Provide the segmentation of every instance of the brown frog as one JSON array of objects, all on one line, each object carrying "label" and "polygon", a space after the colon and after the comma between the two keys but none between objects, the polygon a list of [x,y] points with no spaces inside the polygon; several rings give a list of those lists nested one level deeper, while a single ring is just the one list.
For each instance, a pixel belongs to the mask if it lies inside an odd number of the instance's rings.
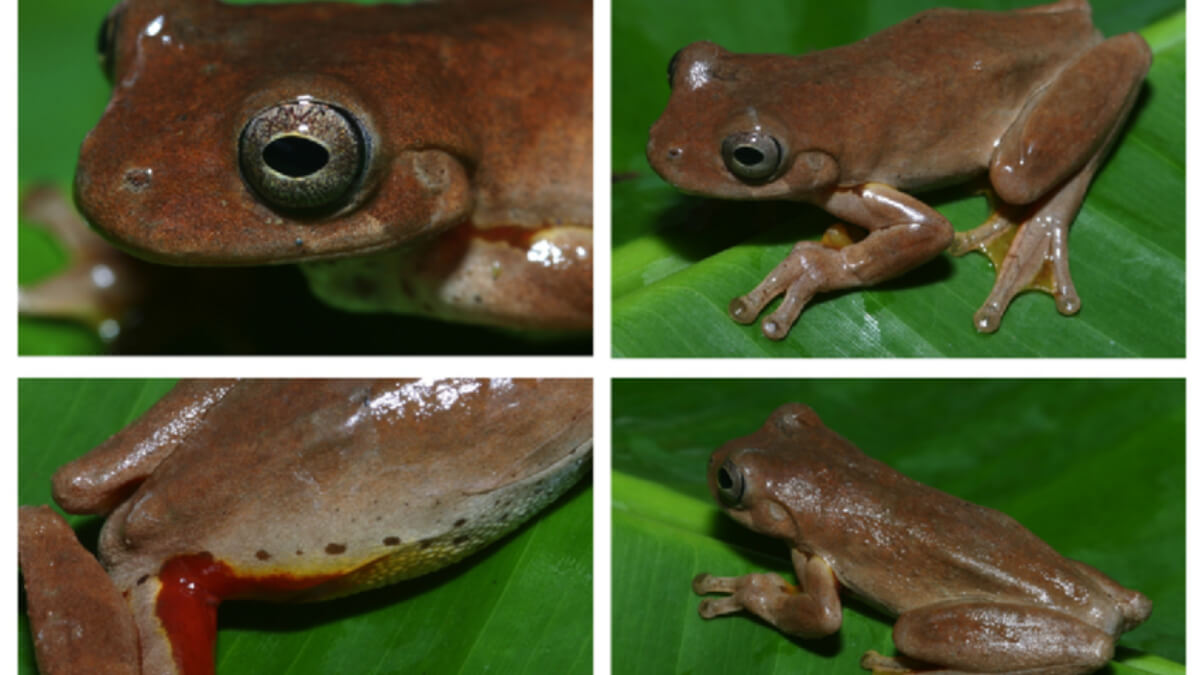
[{"label": "brown frog", "polygon": [[[1059,312],[1073,315],[1081,304],[1068,270],[1067,235],[1089,184],[1134,104],[1152,59],[1143,38],[1132,33],[1106,39],[1093,27],[1087,0],[1064,1],[1007,13],[932,9],[851,45],[798,56],[733,54],[712,43],[698,42],[679,51],[669,64],[670,102],[651,130],[647,153],[651,165],[666,181],[689,193],[731,199],[781,199],[809,202],[867,232],[860,238],[835,225],[821,242],[802,241],[754,290],[730,303],[729,313],[738,322],[750,324],[777,295],[786,296],[778,308],[761,321],[764,335],[781,340],[816,293],[876,284],[912,269],[949,248],[955,255],[978,249],[990,256],[998,269],[995,287],[973,319],[979,332],[994,332],[1014,295],[1031,287],[1053,293]],[[994,215],[982,226],[960,234],[936,211],[908,193],[987,178],[998,202]]]},{"label": "brown frog", "polygon": [[107,514],[98,547],[102,566],[83,549],[64,520],[47,506],[21,508],[19,552],[41,672],[212,673],[217,604],[231,598],[310,602],[337,597],[421,575],[453,563],[505,535],[562,494],[589,468],[591,452],[591,382],[586,380],[383,380],[184,381],[126,429],[54,474],[54,500],[67,512]]},{"label": "brown frog", "polygon": [[752,530],[788,541],[799,587],[772,573],[720,578],[701,573],[693,581],[694,592],[728,594],[701,602],[699,613],[706,618],[747,610],[787,634],[811,638],[832,634],[841,627],[840,587],[882,611],[897,618],[892,637],[903,658],[893,659],[868,651],[861,664],[878,672],[897,672],[978,673],[993,672],[1066,675],[1096,671],[1112,657],[1116,638],[1149,618],[1152,601],[1085,564],[1065,558],[1008,515],[960,499],[914,481],[870,457],[823,425],[811,407],[792,403],[778,408],[757,433],[725,443],[709,459],[709,490],[731,517]]},{"label": "brown frog", "polygon": [[[75,184],[76,203],[92,226],[124,250],[153,262],[193,266],[301,263],[315,294],[342,309],[411,313],[523,329],[570,331],[590,328],[592,275],[591,154],[591,4],[586,0],[449,0],[437,3],[363,5],[326,3],[234,6],[211,0],[125,0],[111,12],[101,32],[101,63],[113,86],[112,100],[81,148]],[[21,310],[31,313],[71,304],[45,289],[26,289]]]}]

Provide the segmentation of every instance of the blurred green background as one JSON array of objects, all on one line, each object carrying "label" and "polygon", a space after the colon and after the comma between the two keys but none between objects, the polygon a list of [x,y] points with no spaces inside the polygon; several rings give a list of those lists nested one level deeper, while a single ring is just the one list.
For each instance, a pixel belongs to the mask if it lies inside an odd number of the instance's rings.
[{"label": "blurred green background", "polygon": [[[614,0],[613,17],[613,225],[613,355],[624,356],[1183,356],[1184,346],[1184,0],[1093,0],[1093,20],[1105,35],[1142,30],[1156,59],[1128,129],[1094,183],[1070,237],[1071,270],[1084,307],[1072,318],[1060,318],[1049,295],[1028,292],[1015,300],[997,334],[977,335],[970,320],[995,281],[990,263],[978,253],[956,259],[946,254],[914,271],[870,290],[825,294],[806,309],[786,340],[776,343],[763,337],[757,324],[742,327],[727,317],[728,302],[755,286],[800,239],[816,239],[835,219],[816,208],[783,202],[730,202],[683,195],[655,175],[644,158],[648,130],[667,104],[666,64],[673,53],[693,41],[712,40],[736,52],[807,53],[858,40],[932,6],[1006,10],[1036,4],[1027,0],[858,0],[836,3],[807,0],[764,0],[749,7],[724,0]],[[983,197],[952,190],[923,196],[961,231],[982,223],[989,213]]]},{"label": "blurred green background", "polygon": [[816,642],[789,638],[743,614],[704,621],[689,582],[700,571],[727,577],[772,570],[794,581],[785,542],[749,532],[721,513],[704,482],[708,456],[724,442],[756,431],[777,406],[794,400],[812,405],[826,425],[866,452],[912,478],[959,497],[1010,514],[1065,556],[1092,564],[1124,585],[1147,594],[1155,604],[1150,620],[1120,640],[1120,645],[1149,655],[1119,649],[1112,673],[1182,673],[1185,654],[1184,382],[1180,380],[621,380],[613,382],[613,671],[624,673],[855,673],[862,653],[870,648],[891,655],[891,619],[844,595],[845,621],[839,634]]},{"label": "blurred green background", "polygon": [[[218,673],[291,674],[433,672],[591,673],[592,664],[592,493],[590,476],[535,519],[472,557],[439,572],[382,589],[327,602],[299,605],[232,602],[221,605],[216,660]],[[50,505],[50,476],[57,467],[87,451],[130,422],[165,393],[173,382],[164,380],[23,380],[18,383],[18,503]],[[22,593],[18,621],[18,673],[35,674],[30,631]],[[87,547],[94,550],[102,518],[73,516],[68,518]]]}]

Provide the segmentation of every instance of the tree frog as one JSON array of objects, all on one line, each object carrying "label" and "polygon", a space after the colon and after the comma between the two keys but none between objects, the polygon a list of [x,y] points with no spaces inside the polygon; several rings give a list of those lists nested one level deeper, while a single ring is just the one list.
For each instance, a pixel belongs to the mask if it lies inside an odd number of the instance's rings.
[{"label": "tree frog", "polygon": [[[977,331],[994,332],[1014,295],[1031,287],[1053,293],[1059,312],[1070,315],[1081,308],[1068,268],[1067,233],[1091,181],[1136,100],[1152,58],[1144,39],[1132,33],[1104,39],[1092,24],[1087,0],[1065,0],[1011,12],[929,10],[854,44],[798,56],[732,53],[711,42],[698,42],[679,50],[668,66],[671,99],[651,131],[646,154],[656,173],[687,193],[731,199],[783,199],[812,203],[866,232],[865,236],[835,224],[820,242],[803,241],[754,289],[729,304],[733,320],[750,324],[776,296],[785,295],[780,305],[761,322],[763,334],[782,340],[816,293],[876,284],[903,273],[949,249],[955,255],[978,249],[992,258],[998,272],[995,287],[973,319]],[[986,178],[994,192],[995,214],[980,227],[958,234],[940,213],[908,193]]]},{"label": "tree frog", "polygon": [[[300,263],[315,294],[341,309],[422,314],[458,321],[534,330],[575,331],[590,328],[592,276],[591,6],[589,0],[448,0],[441,3],[228,5],[212,0],[124,0],[111,11],[100,32],[101,63],[114,88],[106,111],[81,146],[75,182],[75,201],[87,220],[110,242],[150,262],[194,266]],[[27,288],[21,309],[30,313],[71,303]]]},{"label": "tree frog", "polygon": [[800,585],[794,586],[774,573],[722,578],[700,573],[693,581],[694,592],[726,594],[700,603],[700,616],[708,618],[746,610],[791,636],[818,637],[835,633],[841,626],[840,587],[881,611],[897,617],[892,638],[902,657],[889,658],[872,651],[863,656],[862,666],[877,672],[984,672],[1077,674],[1098,670],[1112,657],[1117,637],[1148,619],[1152,601],[1084,563],[1065,558],[1008,515],[960,499],[914,481],[869,456],[826,427],[809,406],[789,403],[776,410],[756,433],[728,442],[711,455],[707,483],[713,496],[734,520],[755,531],[786,540]]},{"label": "tree frog", "polygon": [[41,672],[212,673],[217,604],[226,599],[245,598],[297,602],[334,598],[427,573],[462,559],[517,527],[568,489],[591,466],[591,381],[583,380],[386,380],[184,381],[129,426],[87,454],[57,470],[53,480],[54,500],[67,512],[108,514],[99,538],[99,563],[79,545],[70,527],[50,507],[21,507],[19,524],[19,553]]}]

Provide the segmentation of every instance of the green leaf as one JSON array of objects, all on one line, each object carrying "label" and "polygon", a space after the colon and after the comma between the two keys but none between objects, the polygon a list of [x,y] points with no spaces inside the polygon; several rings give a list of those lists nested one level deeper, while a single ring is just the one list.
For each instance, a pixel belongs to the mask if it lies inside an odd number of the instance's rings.
[{"label": "green leaf", "polygon": [[1066,556],[1089,563],[1154,600],[1154,612],[1146,623],[1121,638],[1114,672],[1180,672],[1185,656],[1184,384],[1182,380],[874,380],[766,381],[726,380],[617,380],[613,387],[613,672],[855,673],[862,653],[869,649],[892,655],[891,619],[846,596],[845,624],[837,636],[815,641],[788,638],[744,614],[701,620],[689,580],[702,571],[725,577],[770,570],[794,580],[784,542],[751,533],[722,514],[704,483],[708,455],[724,442],[756,431],[775,407],[789,401],[808,402],[831,428],[870,454],[909,476],[954,495],[1008,513]]},{"label": "green leaf", "polygon": [[[898,279],[866,290],[821,295],[803,314],[787,338],[777,344],[763,337],[757,324],[742,327],[727,317],[728,302],[756,285],[783,258],[797,240],[817,238],[835,219],[816,208],[784,203],[723,202],[683,195],[654,175],[643,155],[648,130],[668,100],[665,66],[672,53],[693,40],[713,40],[734,51],[803,53],[857,40],[924,9],[945,4],[994,9],[1028,6],[1030,2],[987,1],[948,3],[937,0],[861,0],[841,4],[768,0],[750,10],[718,0],[642,2],[614,1],[613,172],[624,179],[613,185],[613,355],[631,357],[658,356],[1182,356],[1184,352],[1184,25],[1182,0],[1093,1],[1094,20],[1106,35],[1144,29],[1155,59],[1140,101],[1123,136],[1096,179],[1071,231],[1071,272],[1084,304],[1081,313],[1061,318],[1048,294],[1026,293],[1015,300],[997,334],[977,335],[970,320],[995,281],[990,263],[978,253],[956,259],[946,254]],[[960,230],[968,230],[987,218],[985,201],[959,191],[924,196]]]},{"label": "green leaf", "polygon": [[[592,657],[592,489],[587,480],[537,518],[471,558],[425,577],[335,601],[301,605],[229,603],[220,608],[217,668],[222,675],[241,673],[277,673],[293,675],[338,672],[369,673],[411,672],[472,673],[488,670],[516,673],[591,673]],[[167,381],[99,380],[21,380],[19,387],[19,499],[21,504],[49,504],[49,478],[55,467],[82,454],[138,416],[171,387]],[[36,673],[23,599],[18,624],[19,673]],[[71,516],[70,521],[87,545],[94,545],[100,519]]]}]

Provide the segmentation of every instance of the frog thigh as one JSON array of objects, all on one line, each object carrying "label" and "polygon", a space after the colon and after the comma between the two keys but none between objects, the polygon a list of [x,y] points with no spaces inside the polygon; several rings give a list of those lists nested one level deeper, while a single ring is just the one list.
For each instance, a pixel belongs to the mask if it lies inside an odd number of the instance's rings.
[{"label": "frog thigh", "polygon": [[1112,656],[1114,649],[1112,636],[1067,614],[1044,607],[978,601],[946,603],[911,610],[901,614],[893,629],[894,644],[903,654],[926,662],[970,672],[1059,673],[1063,675],[1091,672],[1105,664]]},{"label": "frog thigh", "polygon": [[59,468],[52,479],[54,500],[68,513],[106,514],[116,508],[195,428],[233,386],[233,381],[209,380],[182,381],[135,421],[83,456]]},{"label": "frog thigh", "polygon": [[1152,55],[1145,41],[1134,32],[1108,39],[1093,47],[1055,76],[1027,105],[1003,137],[991,161],[990,180],[1000,198],[1011,204],[1027,204],[1039,198],[1079,170],[1093,157],[1102,154],[1112,142],[1120,125],[1131,109],[1150,64]]},{"label": "frog thigh", "polygon": [[135,675],[141,672],[138,660],[138,637],[126,603],[97,560],[81,546],[66,521],[49,507],[21,507],[19,514],[19,555],[39,670],[44,675],[85,672]]}]

